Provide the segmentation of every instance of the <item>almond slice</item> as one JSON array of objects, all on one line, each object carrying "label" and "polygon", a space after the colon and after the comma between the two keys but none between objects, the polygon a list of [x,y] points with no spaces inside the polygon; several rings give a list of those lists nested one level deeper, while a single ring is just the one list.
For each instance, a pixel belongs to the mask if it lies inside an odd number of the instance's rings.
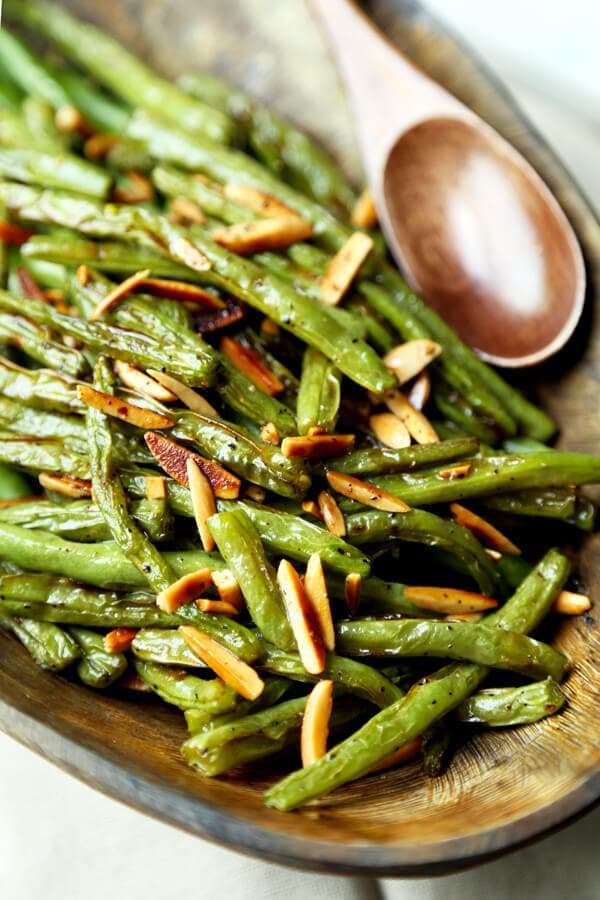
[{"label": "almond slice", "polygon": [[394,449],[401,449],[409,446],[411,442],[411,436],[405,424],[396,416],[391,412],[372,415],[369,419],[369,425],[379,441],[387,447]]},{"label": "almond slice", "polygon": [[277,428],[274,423],[268,422],[260,429],[260,439],[267,443],[278,445],[281,439]]},{"label": "almond slice", "polygon": [[144,435],[145,442],[153,455],[163,470],[176,481],[184,486],[189,487],[187,471],[187,458],[193,458],[210,483],[215,497],[222,499],[236,499],[239,495],[241,484],[241,480],[215,462],[204,458],[183,446],[165,438],[154,432],[149,432]]},{"label": "almond slice", "polygon": [[261,321],[260,328],[260,332],[266,334],[276,337],[280,335],[281,330],[279,325],[271,319],[266,317]]},{"label": "almond slice", "polygon": [[147,499],[156,499],[163,500],[167,498],[167,492],[166,481],[163,476],[146,476],[144,480],[145,486],[145,491]]},{"label": "almond slice", "polygon": [[176,401],[177,396],[149,375],[127,362],[122,360],[115,360],[113,366],[114,370],[124,385],[138,392],[146,395],[160,402],[165,403]]},{"label": "almond slice", "polygon": [[325,664],[325,649],[319,633],[319,623],[312,605],[307,596],[299,576],[294,568],[288,560],[282,559],[279,565],[277,573],[277,580],[281,590],[285,606],[292,630],[296,639],[301,660],[307,672],[311,674],[318,674],[323,671]]},{"label": "almond slice", "polygon": [[152,688],[141,679],[138,674],[130,670],[126,670],[118,681],[116,686],[123,689],[147,693],[153,693]]},{"label": "almond slice", "polygon": [[300,457],[308,459],[337,456],[346,452],[354,447],[355,439],[355,434],[309,434],[283,438],[281,449],[284,455],[288,457]]},{"label": "almond slice", "polygon": [[207,309],[197,314],[195,318],[196,330],[202,334],[211,333],[227,327],[238,322],[244,318],[244,311],[241,306],[233,301],[229,298],[225,307],[221,309]]},{"label": "almond slice", "polygon": [[42,289],[27,269],[23,267],[18,267],[16,273],[22,290],[25,297],[32,299],[40,300],[42,302],[47,302],[47,299]]},{"label": "almond slice", "polygon": [[95,161],[103,159],[109,152],[120,140],[119,135],[104,133],[96,133],[89,137],[84,143],[83,150],[85,157],[90,160]]},{"label": "almond slice", "polygon": [[302,502],[301,506],[304,513],[312,516],[322,521],[323,519],[319,508],[317,504],[314,500],[308,500]]},{"label": "almond slice", "polygon": [[195,602],[199,610],[203,612],[234,617],[240,613],[240,609],[229,602],[225,601],[203,598],[198,598]]},{"label": "almond slice", "polygon": [[319,625],[321,637],[326,650],[332,652],[335,647],[335,634],[330,604],[321,559],[318,553],[313,553],[308,559],[304,581],[304,589],[308,598],[314,609]]},{"label": "almond slice", "polygon": [[322,491],[319,495],[317,501],[319,510],[322,518],[329,532],[343,538],[346,534],[346,527],[343,515],[337,503],[331,494],[326,491]]},{"label": "almond slice", "polygon": [[225,303],[214,294],[198,285],[176,280],[157,278],[145,278],[140,285],[144,291],[153,295],[170,299],[198,304],[206,308],[225,309]]},{"label": "almond slice", "polygon": [[169,218],[178,224],[186,225],[191,223],[202,224],[206,223],[206,217],[197,203],[185,197],[175,197],[170,201],[169,208]]},{"label": "almond slice", "polygon": [[89,320],[96,320],[125,296],[141,284],[150,274],[150,270],[147,269],[136,272],[123,281],[107,294],[99,301],[89,315]]},{"label": "almond slice", "polygon": [[374,196],[370,188],[366,188],[358,198],[351,212],[351,222],[355,227],[360,228],[369,229],[375,227],[377,223],[377,213]]},{"label": "almond slice", "polygon": [[485,519],[461,505],[457,503],[451,503],[450,508],[458,525],[462,526],[470,530],[493,548],[505,554],[514,555],[520,555],[521,551],[512,541]]},{"label": "almond slice", "polygon": [[439,477],[450,480],[456,480],[464,478],[470,473],[471,467],[471,463],[462,463],[439,471]]},{"label": "almond slice", "polygon": [[479,612],[473,612],[469,613],[457,613],[446,615],[444,617],[444,621],[448,621],[465,622],[474,624],[480,621],[483,617],[483,613]]},{"label": "almond slice", "polygon": [[207,552],[211,552],[215,546],[215,541],[206,524],[208,518],[216,513],[215,498],[210,483],[192,456],[187,458],[186,468],[194,515],[203,548]]},{"label": "almond slice", "polygon": [[212,574],[210,569],[206,568],[183,576],[157,595],[156,602],[160,609],[169,614],[176,612],[179,607],[192,602],[204,593],[211,584]]},{"label": "almond slice", "polygon": [[495,599],[476,593],[459,589],[421,586],[407,586],[404,590],[405,597],[420,608],[450,615],[485,611],[497,607],[498,603]]},{"label": "almond slice", "polygon": [[412,437],[420,444],[438,443],[439,438],[433,427],[424,415],[413,407],[405,395],[397,390],[391,390],[384,393],[383,400],[388,409],[397,416],[406,426]]},{"label": "almond slice", "polygon": [[239,610],[243,607],[243,599],[240,587],[232,572],[226,568],[221,570],[214,570],[211,575],[212,581],[217,591],[220,601],[230,604]]},{"label": "almond slice", "polygon": [[264,363],[256,353],[231,337],[227,336],[220,341],[220,349],[234,366],[245,375],[262,391],[270,396],[274,396],[284,390],[284,385],[280,380]]},{"label": "almond slice", "polygon": [[210,270],[212,265],[209,259],[188,239],[184,237],[180,237],[173,242],[172,247],[172,256],[195,271],[206,271]]},{"label": "almond slice", "polygon": [[326,476],[331,487],[339,493],[349,498],[371,507],[382,510],[401,513],[410,511],[410,507],[399,498],[371,483],[360,480],[352,476],[332,471],[327,471]]},{"label": "almond slice", "polygon": [[197,628],[192,626],[179,626],[179,631],[192,651],[214,671],[224,682],[228,684],[242,696],[250,701],[258,698],[264,689],[264,683],[255,670],[220,643]]},{"label": "almond slice", "polygon": [[105,414],[119,419],[143,429],[167,429],[172,427],[175,423],[172,419],[150,410],[131,404],[120,398],[112,396],[96,390],[87,384],[77,384],[77,395],[80,401],[99,410]]},{"label": "almond slice", "polygon": [[383,361],[387,368],[394,373],[401,386],[417,375],[434,359],[443,351],[441,345],[429,339],[417,339],[397,345],[384,355]]},{"label": "almond slice", "polygon": [[408,392],[407,397],[412,406],[418,411],[422,411],[425,407],[429,398],[431,390],[431,381],[430,376],[427,370],[423,370],[414,381]]},{"label": "almond slice", "polygon": [[38,477],[39,484],[47,490],[77,499],[92,497],[92,482],[87,480],[65,475],[57,475],[46,472],[41,472]]},{"label": "almond slice", "polygon": [[592,605],[590,597],[584,594],[563,590],[557,596],[552,606],[552,611],[558,613],[568,615],[578,615],[590,609]]},{"label": "almond slice", "polygon": [[93,127],[77,107],[71,104],[66,104],[57,108],[54,118],[55,125],[59,131],[69,134],[79,134],[85,137],[90,136],[94,131]]},{"label": "almond slice", "polygon": [[220,417],[218,413],[211,404],[202,397],[199,393],[172,376],[154,369],[149,369],[148,372],[153,378],[171,392],[186,406],[191,410],[205,416],[216,418]]},{"label": "almond slice", "polygon": [[88,265],[82,264],[77,268],[76,275],[78,281],[81,286],[84,287],[89,283],[90,277],[90,271]]},{"label": "almond slice", "polygon": [[226,198],[257,213],[262,217],[267,218],[298,217],[298,213],[273,196],[249,185],[233,183],[224,185],[223,192]]},{"label": "almond slice", "polygon": [[142,173],[137,171],[131,170],[123,175],[123,180],[114,188],[111,198],[114,202],[130,204],[153,203],[155,199],[155,192],[151,181]]},{"label": "almond slice", "polygon": [[104,637],[104,647],[107,653],[121,653],[129,651],[132,643],[139,629],[123,627],[118,627],[107,633]]},{"label": "almond slice", "polygon": [[394,767],[403,763],[411,761],[419,756],[422,748],[422,737],[417,737],[395,751],[383,760],[375,765],[369,770],[369,774],[371,774]]},{"label": "almond slice", "polygon": [[371,238],[362,232],[355,232],[346,242],[331,260],[327,269],[321,281],[321,289],[323,302],[327,305],[336,306],[344,296],[373,247],[373,242]]},{"label": "almond slice", "polygon": [[265,489],[257,485],[249,484],[243,487],[242,496],[249,499],[258,504],[263,504],[266,499],[266,493]]},{"label": "almond slice", "polygon": [[498,561],[502,558],[502,554],[498,551],[490,548],[484,548],[484,552],[494,561]]},{"label": "almond slice", "polygon": [[218,244],[233,252],[243,255],[247,255],[265,251],[283,249],[297,242],[309,239],[312,235],[312,224],[296,215],[287,215],[274,218],[270,218],[227,226],[215,229],[212,234],[212,239]]},{"label": "almond slice", "polygon": [[351,615],[355,615],[359,608],[362,582],[362,576],[358,573],[350,573],[346,576],[345,583],[345,600]]},{"label": "almond slice", "polygon": [[301,726],[301,752],[302,766],[307,767],[326,754],[330,720],[333,703],[333,680],[319,680],[308,696]]}]

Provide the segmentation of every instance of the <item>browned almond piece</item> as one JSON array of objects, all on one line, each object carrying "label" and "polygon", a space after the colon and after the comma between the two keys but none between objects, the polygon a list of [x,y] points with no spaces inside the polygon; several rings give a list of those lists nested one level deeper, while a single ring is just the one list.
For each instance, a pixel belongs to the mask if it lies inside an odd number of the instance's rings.
[{"label": "browned almond piece", "polygon": [[460,504],[456,503],[451,503],[450,509],[453,514],[455,519],[458,524],[472,531],[486,543],[502,553],[512,555],[520,555],[521,551],[512,541],[488,521]]},{"label": "browned almond piece", "polygon": [[161,297],[198,304],[206,308],[225,309],[225,304],[218,296],[199,286],[187,282],[158,278],[147,278],[142,281],[141,286],[145,292]]},{"label": "browned almond piece", "polygon": [[169,211],[172,219],[180,224],[186,224],[190,223],[203,224],[206,222],[206,217],[197,203],[185,197],[176,197],[171,200],[169,207]]},{"label": "browned almond piece", "polygon": [[366,188],[357,199],[351,214],[351,222],[354,227],[368,229],[373,228],[377,223],[377,213],[374,196],[370,188]]},{"label": "browned almond piece", "polygon": [[399,498],[371,483],[363,481],[352,476],[330,470],[327,474],[327,480],[333,489],[347,497],[374,508],[392,512],[408,512],[411,508]]},{"label": "browned almond piece", "polygon": [[331,494],[326,491],[322,491],[318,496],[317,503],[322,518],[328,530],[339,537],[344,537],[346,534],[346,527],[343,515],[337,503]]},{"label": "browned almond piece", "polygon": [[483,617],[483,613],[479,612],[474,612],[470,613],[459,613],[449,614],[444,616],[444,621],[448,621],[465,622],[473,624],[479,622]]},{"label": "browned almond piece", "polygon": [[431,380],[428,372],[424,369],[418,376],[413,383],[408,392],[407,397],[412,406],[418,411],[422,411],[426,405],[430,395],[431,389]]},{"label": "browned almond piece", "polygon": [[274,336],[279,336],[281,330],[279,325],[270,318],[266,317],[261,322],[260,329],[261,333],[262,333]]},{"label": "browned almond piece", "polygon": [[316,436],[323,435],[327,433],[325,428],[318,426],[311,426],[308,430],[307,434],[312,437],[312,436]]},{"label": "browned almond piece", "polygon": [[312,235],[312,224],[296,215],[287,215],[274,218],[270,218],[227,226],[215,229],[212,234],[212,239],[218,244],[235,253],[246,255],[271,250],[283,249],[297,242],[309,239]]},{"label": "browned almond piece", "polygon": [[257,485],[249,484],[242,489],[242,496],[260,504],[264,503],[266,498],[266,493],[265,489]]},{"label": "browned almond piece", "polygon": [[240,611],[239,607],[235,606],[227,601],[216,600],[207,598],[198,598],[195,602],[197,607],[203,612],[221,615],[234,616],[239,615]]},{"label": "browned almond piece", "polygon": [[464,478],[470,473],[471,467],[470,462],[453,466],[443,470],[438,473],[439,477],[450,480],[456,480]]},{"label": "browned almond piece", "polygon": [[222,499],[236,499],[239,495],[241,484],[241,480],[215,462],[204,458],[183,446],[167,439],[154,432],[147,432],[144,437],[147,445],[159,464],[169,476],[185,487],[189,487],[187,472],[187,458],[193,458],[210,483],[215,497]]},{"label": "browned almond piece", "polygon": [[124,421],[143,429],[170,429],[175,424],[173,420],[153,411],[131,404],[120,398],[112,396],[96,390],[87,384],[77,384],[77,397],[85,404],[93,407],[108,415]]},{"label": "browned almond piece", "polygon": [[416,442],[420,444],[426,444],[438,442],[439,438],[433,427],[424,415],[413,407],[407,397],[398,390],[391,390],[384,394],[383,399],[386,406],[393,413],[405,424],[409,432]]},{"label": "browned almond piece", "polygon": [[206,524],[208,518],[216,513],[215,498],[210,483],[192,456],[187,458],[186,467],[194,515],[203,548],[207,553],[215,548],[215,541]]},{"label": "browned almond piece", "polygon": [[65,309],[69,309],[64,302],[65,294],[64,290],[57,288],[49,288],[42,291],[46,300],[51,303],[58,306],[63,305]]},{"label": "browned almond piece", "polygon": [[401,386],[418,374],[434,359],[441,353],[442,349],[441,345],[429,339],[416,339],[399,345],[391,349],[383,358],[383,362],[395,375]]},{"label": "browned almond piece", "polygon": [[80,499],[92,496],[92,485],[91,481],[70,476],[64,475],[56,475],[45,472],[41,472],[38,478],[40,485],[47,490],[73,498]]},{"label": "browned almond piece", "polygon": [[260,435],[260,439],[266,442],[274,445],[278,445],[280,441],[280,436],[276,426],[272,422],[268,422],[261,428]]},{"label": "browned almond piece", "polygon": [[146,476],[144,480],[146,496],[149,499],[167,499],[166,479],[162,476]]},{"label": "browned almond piece", "polygon": [[79,282],[81,286],[85,287],[89,282],[90,276],[90,272],[88,266],[82,263],[77,269],[76,275]]},{"label": "browned almond piece", "polygon": [[484,548],[484,551],[492,560],[497,561],[501,559],[503,555],[499,551],[489,548]]},{"label": "browned almond piece", "polygon": [[124,385],[138,392],[146,395],[163,403],[172,402],[178,399],[176,394],[169,390],[148,374],[127,362],[122,360],[115,360],[113,364],[114,370]]},{"label": "browned almond piece", "polygon": [[266,218],[299,217],[296,212],[272,195],[251,186],[243,184],[226,184],[223,189],[224,197],[255,212]]},{"label": "browned almond piece", "polygon": [[322,521],[323,517],[317,504],[314,500],[309,500],[301,502],[303,512],[316,518]]},{"label": "browned almond piece", "polygon": [[37,283],[31,274],[24,267],[18,267],[16,271],[21,288],[25,297],[42,301],[47,303],[47,299],[42,289]]},{"label": "browned almond piece", "polygon": [[238,610],[242,608],[243,604],[243,599],[240,587],[232,572],[226,568],[222,570],[214,570],[211,574],[212,581],[217,591],[220,600],[233,606]]},{"label": "browned almond piece", "polygon": [[79,134],[84,137],[88,137],[94,133],[94,128],[77,107],[69,103],[58,108],[54,118],[55,124],[59,131],[70,134]]},{"label": "browned almond piece", "polygon": [[563,590],[557,596],[552,606],[552,611],[558,613],[568,615],[578,615],[590,609],[592,605],[590,597],[584,594]]},{"label": "browned almond piece", "polygon": [[190,268],[197,271],[208,271],[212,265],[210,261],[191,241],[183,237],[181,237],[173,242],[172,249],[174,256]]},{"label": "browned almond piece", "polygon": [[90,136],[85,142],[83,147],[83,151],[86,158],[93,161],[100,160],[104,158],[112,148],[119,140],[118,135],[103,133],[97,133]]},{"label": "browned almond piece", "polygon": [[312,604],[308,598],[299,575],[288,560],[282,559],[278,567],[277,578],[282,594],[289,621],[297,642],[300,658],[307,672],[311,674],[318,674],[323,671],[325,664],[325,649],[320,635],[319,624]]},{"label": "browned almond piece", "polygon": [[152,203],[155,199],[155,193],[154,188],[151,182],[143,173],[131,170],[125,174],[123,183],[118,184],[114,189],[112,193],[112,198],[114,202],[131,204],[142,203]]},{"label": "browned almond piece", "polygon": [[47,499],[44,495],[32,495],[30,496],[22,497],[0,500],[0,509],[9,507],[23,503],[34,502]]},{"label": "browned almond piece", "polygon": [[241,306],[235,303],[229,299],[227,304],[224,308],[218,309],[210,309],[204,310],[195,317],[196,330],[202,334],[211,333],[229,326],[236,323],[244,318],[244,311]]},{"label": "browned almond piece", "polygon": [[307,435],[309,434],[283,438],[281,448],[284,455],[290,457],[302,457],[307,459],[327,457],[340,455],[353,448],[355,441],[355,434],[327,434]]},{"label": "browned almond piece", "polygon": [[499,604],[495,599],[476,593],[459,589],[421,586],[407,586],[404,591],[406,598],[420,608],[438,612],[444,614],[458,614],[484,611],[494,608]]},{"label": "browned almond piece", "polygon": [[169,391],[186,406],[193,411],[205,416],[216,418],[219,414],[211,404],[203,397],[199,393],[172,376],[154,369],[149,369],[147,373]]},{"label": "browned almond piece", "polygon": [[301,758],[303,767],[307,767],[326,754],[329,732],[329,725],[333,703],[333,680],[319,680],[308,696],[301,726]]},{"label": "browned almond piece", "polygon": [[324,574],[321,559],[318,553],[314,553],[309,557],[304,578],[304,589],[309,601],[312,605],[318,620],[321,638],[326,650],[332,652],[335,647],[335,634],[329,598]]},{"label": "browned almond piece", "polygon": [[180,607],[192,602],[203,594],[211,584],[211,570],[206,568],[183,576],[157,595],[156,602],[160,609],[169,614],[174,613]]},{"label": "browned almond piece", "polygon": [[179,631],[192,651],[212,669],[221,679],[232,687],[243,697],[250,700],[255,700],[262,692],[264,688],[264,683],[255,670],[220,643],[193,626],[179,626]]},{"label": "browned almond piece", "polygon": [[4,221],[0,221],[0,241],[11,246],[20,246],[26,242],[34,233],[34,232],[13,224]]},{"label": "browned almond piece", "polygon": [[321,281],[322,300],[325,304],[333,306],[338,304],[343,297],[373,247],[373,242],[371,238],[362,232],[355,232],[332,259]]},{"label": "browned almond piece", "polygon": [[104,637],[104,647],[107,653],[119,653],[129,651],[132,643],[138,631],[136,628],[118,627],[107,633]]},{"label": "browned almond piece", "polygon": [[261,390],[270,396],[274,396],[284,390],[284,385],[280,380],[264,363],[256,353],[229,336],[224,336],[220,343],[220,349],[235,367],[245,375]]},{"label": "browned almond piece", "polygon": [[369,774],[385,770],[410,761],[416,758],[420,755],[422,744],[422,737],[417,737],[401,747],[369,770]]},{"label": "browned almond piece", "polygon": [[143,681],[138,674],[128,669],[117,682],[117,687],[128,690],[139,691],[137,692],[153,693],[152,688]]},{"label": "browned almond piece", "polygon": [[346,576],[345,583],[345,598],[346,604],[351,614],[355,615],[358,610],[360,603],[362,580],[362,576],[358,573],[350,573]]},{"label": "browned almond piece", "polygon": [[377,439],[387,447],[394,449],[401,449],[409,446],[411,442],[411,436],[405,424],[396,416],[391,412],[372,415],[369,419],[369,424]]},{"label": "browned almond piece", "polygon": [[88,316],[89,320],[96,320],[125,296],[141,284],[150,274],[150,269],[138,271],[130,276],[118,285],[98,302]]}]

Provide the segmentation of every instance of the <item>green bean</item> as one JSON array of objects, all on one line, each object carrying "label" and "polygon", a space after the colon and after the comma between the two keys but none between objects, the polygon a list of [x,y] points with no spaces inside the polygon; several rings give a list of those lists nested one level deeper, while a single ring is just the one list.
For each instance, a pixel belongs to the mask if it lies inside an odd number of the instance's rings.
[{"label": "green bean", "polygon": [[0,150],[0,176],[22,182],[86,194],[101,200],[106,199],[111,189],[112,179],[103,169],[74,155],[66,154],[55,156],[28,149],[15,148]]},{"label": "green bean", "polygon": [[289,689],[292,684],[287,678],[266,678],[262,694],[254,701],[239,701],[233,712],[212,716],[204,710],[196,709],[190,709],[183,711],[190,736],[208,729],[219,727],[239,719],[243,716],[271,707],[277,703]]},{"label": "green bean", "polygon": [[33,408],[64,413],[75,412],[82,412],[85,407],[77,397],[76,382],[68,377],[49,369],[25,369],[4,358],[0,357],[0,393],[6,397],[20,402]]},{"label": "green bean", "polygon": [[530,453],[534,453],[547,452],[553,450],[540,441],[530,437],[516,436],[517,437],[507,438],[502,442],[502,449],[508,454],[524,455]]},{"label": "green bean", "polygon": [[135,656],[144,661],[166,665],[197,668],[206,668],[206,664],[194,653],[177,629],[145,627],[138,631],[132,642],[131,649]]},{"label": "green bean", "polygon": [[[438,618],[440,614],[433,611],[420,608],[410,601],[405,595],[406,584],[385,581],[372,575],[361,582],[360,597],[360,612],[370,616],[400,615],[423,619],[428,618]],[[343,579],[335,576],[328,576],[327,583],[331,596],[341,599],[345,599],[345,584]]]},{"label": "green bean", "polygon": [[281,396],[285,402],[294,406],[299,384],[299,380],[294,373],[273,354],[265,340],[251,328],[247,327],[236,336],[239,343],[253,351],[281,382],[285,386]]},{"label": "green bean", "polygon": [[77,644],[68,633],[57,625],[47,622],[39,622],[28,618],[8,617],[0,622],[10,629],[21,642],[39,666],[54,672],[62,671],[80,657],[80,652]]},{"label": "green bean", "polygon": [[77,666],[77,675],[83,683],[90,687],[101,689],[108,687],[124,674],[128,665],[126,656],[122,653],[110,653],[105,650],[103,636],[95,632],[78,627],[70,627],[69,632],[81,649],[82,658]]},{"label": "green bean", "polygon": [[207,680],[186,673],[182,674],[181,670],[146,662],[136,659],[134,665],[139,676],[149,686],[166,702],[182,709],[194,708],[204,710],[214,715],[234,711],[238,702],[238,696],[234,689],[218,678]]},{"label": "green bean", "polygon": [[61,86],[38,60],[30,50],[12,33],[5,28],[0,31],[0,54],[3,66],[8,72],[12,80],[22,89],[24,93],[40,97],[57,109],[69,104],[69,98]]},{"label": "green bean", "polygon": [[78,452],[85,452],[86,439],[85,426],[80,416],[59,414],[33,409],[19,402],[0,395],[0,426],[8,427],[14,426],[19,434],[35,436],[41,438],[53,438],[64,441],[66,445]]},{"label": "green bean", "polygon": [[28,483],[25,478],[10,465],[4,463],[0,463],[0,501],[10,500],[28,496],[30,493],[30,489]]},{"label": "green bean", "polygon": [[297,398],[297,417],[299,434],[306,434],[311,427],[317,427],[329,432],[334,431],[338,415],[341,398],[341,373],[323,354],[309,346],[303,356],[301,380]]},{"label": "green bean", "polygon": [[423,767],[426,775],[431,778],[437,777],[443,773],[450,752],[452,740],[452,732],[445,719],[436,723],[424,732],[422,742]]},{"label": "green bean", "polygon": [[51,72],[68,96],[71,103],[82,113],[86,120],[100,130],[120,135],[124,132],[129,116],[128,110],[106,94],[97,89],[91,81],[74,70],[65,68],[56,68]]},{"label": "green bean", "polygon": [[424,468],[439,462],[445,463],[474,455],[480,446],[474,437],[466,436],[424,445],[415,445],[397,450],[386,448],[362,448],[322,462],[315,466],[317,473],[323,475],[330,469],[346,474],[361,476],[383,474],[390,474]]},{"label": "green bean", "polygon": [[486,508],[494,510],[517,515],[549,518],[563,520],[567,520],[575,515],[577,497],[573,491],[566,488],[548,488],[541,490],[532,489],[486,497],[483,502]]},{"label": "green bean", "polygon": [[22,105],[22,113],[25,125],[30,137],[25,147],[54,155],[58,155],[69,148],[69,138],[59,131],[55,119],[55,107],[40,96],[32,95],[25,98]]},{"label": "green bean", "polygon": [[298,430],[293,413],[287,406],[275,397],[271,397],[262,391],[227,359],[223,354],[219,354],[219,363],[222,377],[217,380],[214,386],[221,399],[230,409],[239,414],[249,421],[261,427],[269,422],[275,424],[281,436],[293,434]]},{"label": "green bean", "polygon": [[86,458],[65,447],[62,442],[51,439],[38,439],[31,437],[18,437],[12,434],[0,432],[0,462],[10,464],[29,473],[37,475],[41,472],[47,472],[58,475],[62,474],[85,479],[89,478],[89,464]]},{"label": "green bean", "polygon": [[455,711],[460,721],[472,723],[482,723],[489,727],[502,727],[533,723],[557,712],[564,704],[566,699],[558,684],[550,678],[515,688],[493,688],[482,690],[462,702]]},{"label": "green bean", "polygon": [[7,110],[13,113],[18,113],[22,100],[22,93],[17,87],[8,81],[5,71],[0,71],[0,106],[3,111]]},{"label": "green bean", "polygon": [[22,252],[22,248],[19,248],[19,258],[23,264],[23,266],[40,286],[44,288],[54,288],[62,290],[65,285],[67,271],[65,267],[56,263],[52,263],[33,259],[24,259]]},{"label": "green bean", "polygon": [[[17,313],[20,307],[24,307],[28,302],[37,302],[44,306],[51,308],[49,304],[45,304],[40,301],[25,301],[21,298],[14,297],[13,310],[17,314],[11,315],[5,312],[0,312],[0,339],[4,339],[41,364],[63,372],[68,375],[76,377],[86,372],[89,366],[81,352],[51,339],[45,330]],[[6,296],[6,292],[1,291],[2,297]]]},{"label": "green bean", "polygon": [[590,500],[584,497],[577,497],[576,500],[574,514],[564,521],[584,531],[588,532],[592,531],[595,523],[596,515],[596,505]]},{"label": "green bean", "polygon": [[492,445],[496,444],[498,440],[498,430],[492,421],[488,421],[477,415],[472,407],[455,391],[445,389],[439,384],[434,387],[432,394],[433,400],[439,412],[445,419],[458,426],[461,431],[473,435],[483,442]]}]

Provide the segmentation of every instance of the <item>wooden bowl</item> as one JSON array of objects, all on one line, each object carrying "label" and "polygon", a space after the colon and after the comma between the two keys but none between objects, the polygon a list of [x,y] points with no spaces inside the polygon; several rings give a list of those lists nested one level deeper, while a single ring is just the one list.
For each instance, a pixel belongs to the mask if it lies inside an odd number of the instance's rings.
[{"label": "wooden bowl", "polygon": [[[261,794],[275,774],[266,768],[236,777],[213,780],[197,777],[178,753],[185,733],[182,714],[148,700],[99,693],[39,670],[12,638],[0,636],[0,724],[8,733],[89,784],[130,805],[201,836],[273,861],[332,872],[419,876],[456,870],[506,851],[535,838],[590,808],[600,795],[600,624],[593,613],[561,624],[555,643],[575,661],[565,687],[570,704],[558,715],[535,725],[474,736],[456,755],[446,775],[432,781],[423,776],[419,763],[363,779],[299,813],[281,814],[263,807]],[[97,4],[94,0],[70,0],[70,8],[107,28],[171,76],[184,68],[209,67],[246,86],[325,141],[353,175],[358,171],[348,111],[321,37],[300,0],[276,4],[268,0],[143,0]],[[514,142],[544,176],[574,224],[586,253],[591,282],[599,283],[600,251],[598,230],[592,214],[571,179],[482,64],[411,0],[376,0],[370,10],[387,32],[423,67]],[[600,450],[600,418],[597,414],[600,365],[598,326],[589,314],[566,353],[536,376],[544,402],[562,425],[562,447],[593,452]],[[580,553],[580,572],[599,604],[600,537],[588,538]]]}]

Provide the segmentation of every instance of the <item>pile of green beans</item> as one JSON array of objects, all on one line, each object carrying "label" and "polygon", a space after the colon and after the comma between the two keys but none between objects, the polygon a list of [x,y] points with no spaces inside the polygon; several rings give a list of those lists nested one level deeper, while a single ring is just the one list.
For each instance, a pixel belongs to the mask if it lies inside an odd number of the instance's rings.
[{"label": "pile of green beans", "polygon": [[[188,73],[173,84],[161,78],[112,38],[44,0],[4,0],[0,76],[0,624],[45,671],[69,671],[91,689],[145,689],[184,715],[190,735],[182,748],[183,757],[203,776],[217,776],[298,745],[310,690],[323,678],[333,682],[330,747],[322,757],[269,788],[265,802],[280,810],[291,810],[364,775],[414,738],[421,738],[424,771],[435,778],[464,722],[489,727],[527,725],[558,712],[566,701],[560,684],[571,662],[534,634],[570,575],[567,555],[524,540],[532,519],[561,524],[561,540],[593,529],[595,508],[579,487],[600,481],[600,457],[551,449],[555,425],[539,408],[474,355],[387,262],[379,233],[372,232],[372,250],[337,307],[323,303],[321,278],[351,235],[356,194],[336,165],[312,140],[246,93],[207,74]],[[383,358],[395,346],[418,338],[438,342],[442,351],[427,368],[423,411],[441,440],[426,444],[385,441],[375,418],[399,384]],[[273,199],[310,223],[311,237],[284,248],[237,254],[216,241],[215,228],[254,228]],[[263,680],[258,698],[242,697],[227,670],[213,670],[188,643],[180,626],[196,627]],[[295,617],[277,571],[282,560],[292,562],[310,594],[309,571],[317,553],[323,568],[321,607],[303,606]],[[490,532],[458,524],[449,505],[459,502],[510,534],[521,554],[500,534],[502,553],[492,551]],[[202,602],[169,605],[173,583],[202,570]],[[215,495],[191,493],[186,460],[192,455]],[[458,617],[439,604],[440,588],[482,612]],[[322,671],[307,670],[302,628],[321,650]],[[21,33],[48,41],[41,53],[9,29],[15,23]],[[328,485],[333,474],[351,481],[342,495]],[[253,190],[264,206],[246,205],[242,188]],[[311,447],[334,445],[335,455],[312,455]],[[65,131],[65,107],[75,114],[76,128]],[[115,302],[99,314],[96,306],[115,290]],[[436,588],[426,602],[412,586]],[[324,640],[329,605],[333,626]],[[120,295],[120,283],[138,276]],[[479,689],[492,673],[497,683]]]}]

